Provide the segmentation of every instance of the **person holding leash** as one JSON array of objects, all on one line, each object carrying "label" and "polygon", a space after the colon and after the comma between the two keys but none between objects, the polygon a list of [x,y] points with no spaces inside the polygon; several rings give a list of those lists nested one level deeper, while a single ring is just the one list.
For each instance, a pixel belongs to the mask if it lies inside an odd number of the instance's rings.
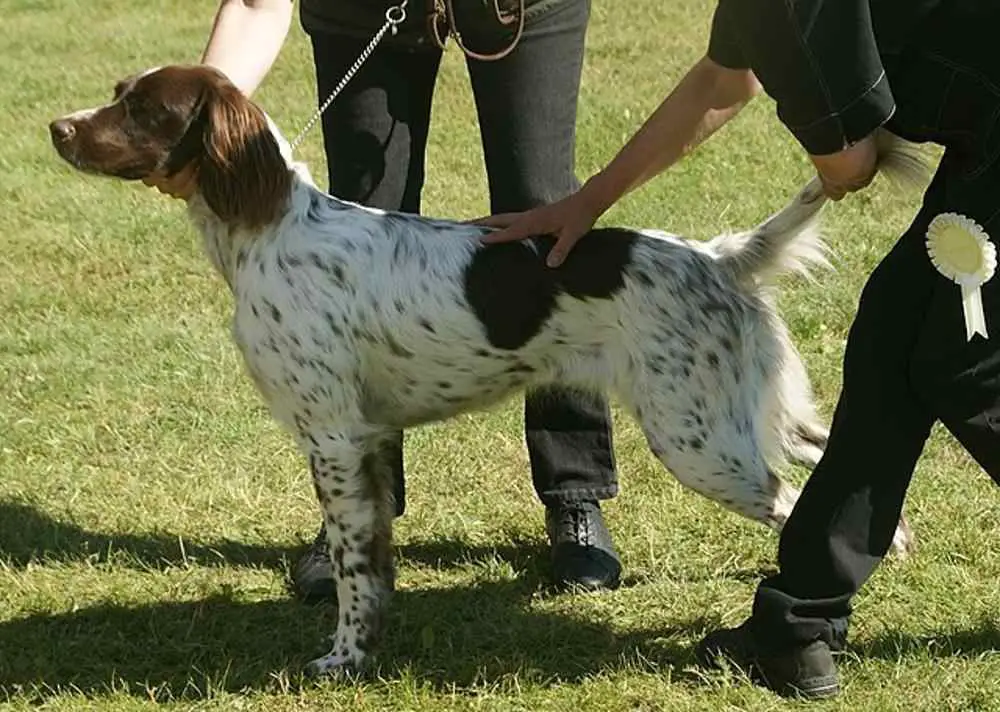
[{"label": "person holding leash", "polygon": [[[419,213],[434,87],[445,44],[451,34],[466,55],[479,121],[493,212],[522,210],[561,198],[579,187],[574,171],[576,113],[590,0],[501,0],[495,4],[420,0],[301,0],[300,19],[311,41],[320,103],[331,95],[388,17],[402,21],[377,44],[321,117],[330,192],[339,198],[380,209]],[[525,435],[536,493],[546,509],[545,522],[551,549],[552,578],[558,586],[598,589],[619,586],[621,566],[598,502],[616,496],[618,487],[608,406],[603,399],[558,389],[528,394],[525,401]],[[222,0],[201,60],[224,72],[247,96],[263,81],[280,52],[293,18],[292,0]],[[293,587],[307,601],[336,596],[325,534],[322,529],[293,572]],[[198,178],[190,171],[146,181],[168,194],[186,199]],[[403,514],[405,497],[401,432],[387,456],[393,467],[397,516]]]},{"label": "person holding leash", "polygon": [[563,200],[520,214],[495,216],[483,222],[503,228],[485,240],[498,243],[546,233],[559,238],[548,262],[557,267],[602,214],[622,196],[672,165],[720,128],[762,89],[776,102],[777,115],[811,159],[829,197],[838,200],[867,186],[877,171],[874,131],[882,126],[910,141],[939,143],[946,149],[916,217],[868,279],[846,344],[842,386],[825,455],[815,469],[780,537],[778,573],[759,583],[751,615],[740,627],[710,632],[696,649],[698,661],[710,666],[725,657],[748,671],[753,679],[778,692],[823,699],[841,691],[833,652],[844,647],[852,599],[888,551],[914,468],[935,421],[941,421],[995,481],[1000,482],[1000,284],[992,277],[996,262],[995,240],[1000,234],[1000,61],[994,48],[1000,5],[993,0],[718,0],[706,52],[608,166]]}]

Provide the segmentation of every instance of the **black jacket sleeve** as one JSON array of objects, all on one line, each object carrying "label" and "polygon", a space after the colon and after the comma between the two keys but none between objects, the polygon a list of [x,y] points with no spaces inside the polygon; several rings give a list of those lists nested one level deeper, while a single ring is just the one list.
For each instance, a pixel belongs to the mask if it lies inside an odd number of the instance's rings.
[{"label": "black jacket sleeve", "polygon": [[809,153],[820,155],[839,151],[859,140],[890,119],[896,108],[874,37],[868,0],[720,0],[713,19],[708,56],[722,66],[752,69],[769,95],[777,102],[778,117]]}]

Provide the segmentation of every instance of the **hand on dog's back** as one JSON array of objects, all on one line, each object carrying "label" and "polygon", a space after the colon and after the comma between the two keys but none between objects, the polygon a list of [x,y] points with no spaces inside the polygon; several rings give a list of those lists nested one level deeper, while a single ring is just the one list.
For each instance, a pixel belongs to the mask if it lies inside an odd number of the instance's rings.
[{"label": "hand on dog's back", "polygon": [[545,235],[555,237],[556,241],[545,262],[550,267],[559,267],[578,241],[592,229],[602,211],[591,206],[585,194],[577,192],[559,201],[524,212],[500,214],[473,221],[477,224],[501,229],[484,237],[483,242],[489,244],[517,241]]}]

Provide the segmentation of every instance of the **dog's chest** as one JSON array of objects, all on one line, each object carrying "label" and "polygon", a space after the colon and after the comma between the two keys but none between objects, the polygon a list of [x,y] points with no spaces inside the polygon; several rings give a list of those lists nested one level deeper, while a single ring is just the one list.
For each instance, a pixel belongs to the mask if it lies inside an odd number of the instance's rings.
[{"label": "dog's chest", "polygon": [[236,280],[236,302],[232,325],[232,336],[243,357],[248,373],[276,417],[286,423],[311,419],[323,412],[345,407],[345,395],[356,376],[355,363],[348,351],[349,318],[337,308],[342,302],[330,298],[322,308],[317,308],[315,295],[291,289],[279,279],[258,271],[253,275],[243,275]]}]

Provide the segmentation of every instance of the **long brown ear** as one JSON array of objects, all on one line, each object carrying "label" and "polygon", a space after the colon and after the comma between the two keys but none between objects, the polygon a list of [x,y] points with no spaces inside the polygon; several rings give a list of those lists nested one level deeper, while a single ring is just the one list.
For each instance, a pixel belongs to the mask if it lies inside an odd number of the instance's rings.
[{"label": "long brown ear", "polygon": [[231,224],[253,229],[269,224],[278,217],[288,201],[291,188],[290,171],[269,128],[263,112],[231,85],[218,83],[209,90],[202,110],[204,114],[203,149],[198,168],[199,189],[208,206],[222,220]]}]

